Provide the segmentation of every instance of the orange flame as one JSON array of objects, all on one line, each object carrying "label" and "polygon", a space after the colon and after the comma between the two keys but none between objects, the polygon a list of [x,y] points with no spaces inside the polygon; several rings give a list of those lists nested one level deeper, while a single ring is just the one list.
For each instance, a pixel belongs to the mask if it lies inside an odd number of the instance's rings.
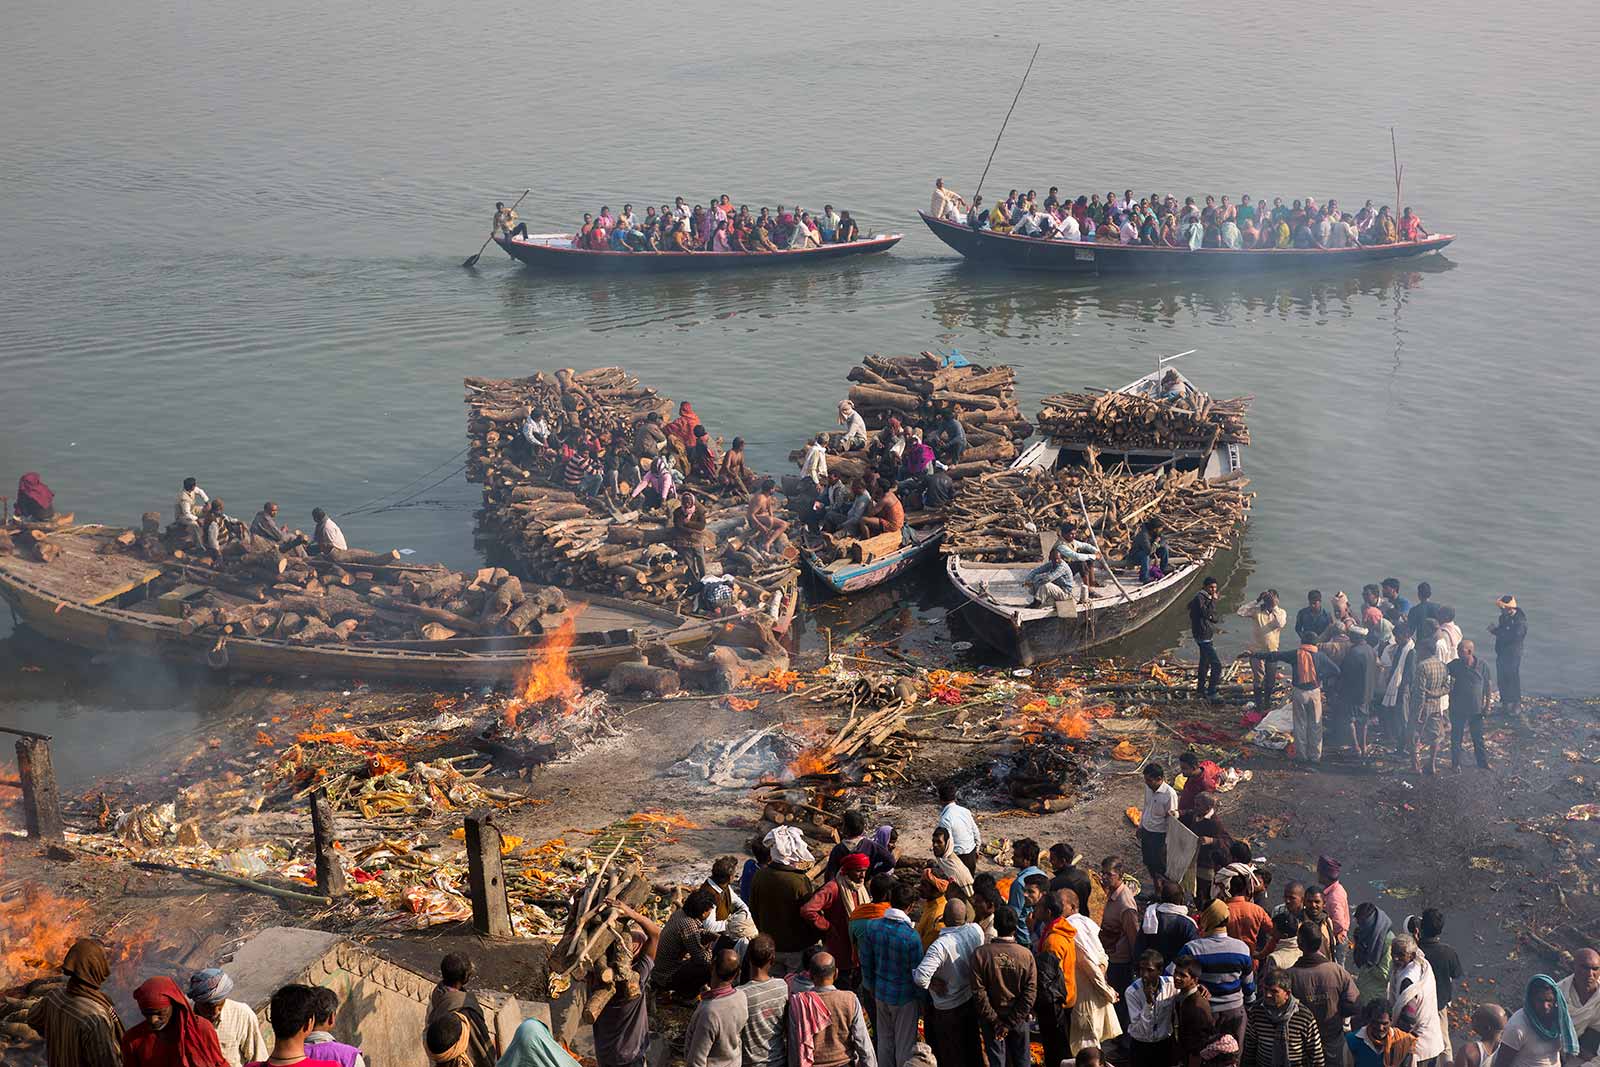
[{"label": "orange flame", "polygon": [[789,773],[795,777],[803,777],[809,775],[823,775],[831,773],[836,769],[833,758],[825,753],[824,745],[815,745],[802,750],[788,766]]},{"label": "orange flame", "polygon": [[547,702],[555,702],[563,711],[570,710],[583,689],[569,661],[569,651],[575,642],[577,633],[575,618],[569,618],[534,649],[532,655],[519,670],[514,683],[515,694],[502,711],[506,729],[515,729],[520,712],[526,707]]}]

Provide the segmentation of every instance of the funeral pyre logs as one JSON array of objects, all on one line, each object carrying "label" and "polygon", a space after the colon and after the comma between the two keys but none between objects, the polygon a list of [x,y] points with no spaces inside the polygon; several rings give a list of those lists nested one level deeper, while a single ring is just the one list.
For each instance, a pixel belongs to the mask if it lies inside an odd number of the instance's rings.
[{"label": "funeral pyre logs", "polygon": [[[571,432],[609,433],[631,450],[641,423],[651,414],[671,415],[673,402],[616,367],[580,372],[564,370],[517,379],[466,378],[470,448],[467,475],[484,486],[483,524],[515,558],[526,573],[557,584],[665,604],[676,603],[691,591],[687,563],[665,510],[640,508],[625,480],[620,484],[622,499],[580,495],[562,486],[558,451],[531,449],[519,437],[523,419],[529,414],[548,423],[552,442]],[[765,594],[792,580],[795,552],[785,541],[760,550],[745,532],[746,495],[719,485],[693,479],[684,487],[700,497],[707,525],[700,542],[714,568],[737,579],[741,599],[751,606]]]},{"label": "funeral pyre logs", "polygon": [[589,979],[589,990],[585,1018],[590,1024],[613,995],[638,996],[637,974],[632,964],[632,943],[619,923],[624,914],[611,901],[618,901],[636,908],[642,905],[651,889],[642,872],[642,860],[636,855],[617,856],[623,845],[620,839],[615,849],[570,900],[564,932],[547,959],[547,993],[553,1000],[566,991],[574,980]]},{"label": "funeral pyre logs", "polygon": [[1122,392],[1056,394],[1043,399],[1038,419],[1039,432],[1064,441],[1091,442],[1103,451],[1121,451],[1129,449],[1210,449],[1221,443],[1249,444],[1250,437],[1245,418],[1253,396],[1217,400],[1192,389],[1181,397],[1166,400]]},{"label": "funeral pyre logs", "polygon": [[1050,539],[1064,520],[1079,526],[1078,539],[1086,539],[1081,527],[1085,511],[1104,558],[1115,560],[1125,555],[1137,525],[1155,516],[1162,520],[1166,542],[1173,558],[1200,559],[1235,540],[1248,512],[1252,496],[1244,491],[1248,479],[1236,478],[1224,484],[1206,484],[1196,472],[1152,471],[1138,474],[1089,468],[1011,470],[968,486],[948,511],[944,551],[968,558],[993,562],[1038,561],[1041,557],[1041,536]]},{"label": "funeral pyre logs", "polygon": [[[868,356],[846,376],[854,384],[847,396],[871,431],[882,429],[893,416],[909,429],[915,425],[932,431],[942,410],[954,411],[966,434],[968,445],[961,462],[948,470],[956,480],[979,474],[1010,462],[1018,453],[1018,444],[1034,432],[1015,401],[1015,372],[1010,366],[951,365],[931,351],[912,356]],[[864,452],[829,455],[829,472],[836,471],[848,481],[866,474],[869,464]],[[791,457],[798,461],[799,451]]]},{"label": "funeral pyre logs", "polygon": [[610,720],[611,706],[604,691],[584,688],[568,659],[576,634],[575,622],[571,621],[542,641],[519,671],[498,718],[491,722],[474,744],[500,764],[526,777],[533,767],[559,757],[581,747],[622,734]]}]

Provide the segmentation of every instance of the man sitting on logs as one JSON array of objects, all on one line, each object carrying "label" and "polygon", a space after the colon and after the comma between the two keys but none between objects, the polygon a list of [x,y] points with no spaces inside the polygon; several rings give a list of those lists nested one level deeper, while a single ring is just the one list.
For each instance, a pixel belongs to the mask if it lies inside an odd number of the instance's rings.
[{"label": "man sitting on logs", "polygon": [[870,537],[901,530],[904,525],[905,512],[904,507],[898,496],[895,482],[886,482],[882,487],[875,504],[869,513],[859,521],[864,537]]},{"label": "man sitting on logs", "polygon": [[697,583],[707,575],[709,563],[707,553],[706,517],[694,493],[685,491],[681,496],[680,504],[672,520],[672,545],[684,562],[690,582]]},{"label": "man sitting on logs", "polygon": [[789,527],[788,521],[778,516],[774,496],[775,484],[771,478],[764,480],[750,500],[747,510],[747,517],[752,535],[752,545],[762,551],[771,551],[777,541]]},{"label": "man sitting on logs", "polygon": [[722,486],[735,490],[740,493],[749,493],[754,474],[745,463],[745,440],[741,437],[735,437],[723,457],[718,472],[718,481]]},{"label": "man sitting on logs", "polygon": [[312,516],[314,521],[313,550],[315,554],[327,555],[332,551],[348,550],[348,545],[340,528],[321,507],[313,509]]},{"label": "man sitting on logs", "polygon": [[201,522],[202,548],[213,557],[220,558],[227,546],[243,543],[248,533],[244,523],[225,514],[223,510],[223,502],[219,497],[210,501],[206,507]]},{"label": "man sitting on logs", "polygon": [[868,437],[865,422],[850,400],[846,399],[838,403],[838,424],[845,427],[842,438],[837,442],[839,452],[868,447]]},{"label": "man sitting on logs", "polygon": [[202,544],[201,533],[197,508],[202,508],[210,503],[209,495],[197,484],[197,480],[191,476],[183,481],[181,490],[176,499],[174,513],[174,531],[198,547]]},{"label": "man sitting on logs", "polygon": [[254,517],[250,527],[251,537],[272,544],[280,553],[301,555],[305,554],[303,546],[308,542],[306,536],[299,531],[291,533],[283,529],[276,521],[279,509],[275,502],[267,501]]}]

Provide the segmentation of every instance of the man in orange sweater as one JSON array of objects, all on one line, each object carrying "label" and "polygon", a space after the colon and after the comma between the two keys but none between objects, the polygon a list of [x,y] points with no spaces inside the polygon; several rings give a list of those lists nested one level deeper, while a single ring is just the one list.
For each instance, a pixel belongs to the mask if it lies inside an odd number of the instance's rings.
[{"label": "man in orange sweater", "polygon": [[1059,904],[1053,895],[1046,895],[1033,907],[1034,948],[1038,964],[1038,980],[1035,1013],[1046,1064],[1059,1064],[1070,1057],[1070,1012],[1076,1003],[1075,973],[1076,965],[1075,928],[1063,918]]}]

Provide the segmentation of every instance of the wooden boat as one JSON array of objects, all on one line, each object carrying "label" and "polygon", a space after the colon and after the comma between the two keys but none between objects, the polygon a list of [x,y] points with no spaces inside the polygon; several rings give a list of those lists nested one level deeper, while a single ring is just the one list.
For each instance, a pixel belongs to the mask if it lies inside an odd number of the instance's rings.
[{"label": "wooden boat", "polygon": [[943,524],[933,524],[919,528],[904,527],[901,545],[898,549],[858,561],[842,558],[829,562],[822,560],[811,547],[801,547],[801,558],[806,571],[837,594],[850,594],[883,584],[907,572],[935,554],[944,537]]},{"label": "wooden boat", "polygon": [[904,234],[878,234],[847,243],[827,244],[814,248],[768,252],[639,252],[601,251],[574,247],[572,234],[533,234],[521,239],[497,235],[494,240],[513,258],[527,265],[564,271],[648,273],[719,270],[811,264],[856,256],[884,253],[902,240]]},{"label": "wooden boat", "polygon": [[[1245,446],[1228,441],[1213,449],[1132,449],[1125,451],[1110,451],[1089,440],[1067,440],[1043,435],[1021,452],[1011,464],[1012,469],[1051,469],[1082,464],[1088,447],[1095,446],[1098,463],[1107,467],[1125,463],[1135,472],[1169,464],[1178,471],[1199,470],[1206,481],[1218,481],[1240,474]],[[1166,366],[1180,357],[1192,354],[1192,350],[1159,359],[1155,370],[1121,387],[1116,392],[1155,398],[1162,394],[1162,381],[1169,370],[1177,375],[1184,388],[1198,392],[1197,387],[1175,368]]]},{"label": "wooden boat", "polygon": [[[123,553],[100,553],[120,530],[88,525],[53,532],[49,540],[62,551],[50,564],[19,555],[0,556],[0,595],[10,603],[18,619],[43,636],[86,649],[138,654],[249,672],[408,680],[439,684],[479,684],[511,679],[528,660],[542,638],[526,636],[465,637],[437,641],[413,640],[302,644],[280,639],[180,632],[180,617],[163,613],[159,596],[164,587],[176,584],[172,569]],[[638,641],[684,646],[706,642],[720,622],[690,619],[647,603],[583,594],[576,639],[567,656],[573,671],[588,680],[601,679],[620,662],[639,658]]]},{"label": "wooden boat", "polygon": [[961,617],[979,639],[1019,664],[1028,665],[1065,656],[1126,636],[1157,617],[1180,598],[1214,556],[1209,550],[1203,558],[1174,562],[1173,572],[1141,585],[1136,568],[1115,567],[1123,588],[1112,581],[1104,562],[1097,565],[1097,585],[1085,599],[1079,585],[1080,600],[1035,607],[1024,579],[1035,563],[978,563],[951,556],[946,563],[947,575],[965,599]]},{"label": "wooden boat", "polygon": [[919,210],[920,217],[938,239],[973,262],[1016,269],[1103,275],[1224,275],[1338,269],[1438,252],[1454,241],[1454,235],[1440,234],[1415,242],[1330,249],[1196,249],[1059,240],[997,233],[939,219]]}]

